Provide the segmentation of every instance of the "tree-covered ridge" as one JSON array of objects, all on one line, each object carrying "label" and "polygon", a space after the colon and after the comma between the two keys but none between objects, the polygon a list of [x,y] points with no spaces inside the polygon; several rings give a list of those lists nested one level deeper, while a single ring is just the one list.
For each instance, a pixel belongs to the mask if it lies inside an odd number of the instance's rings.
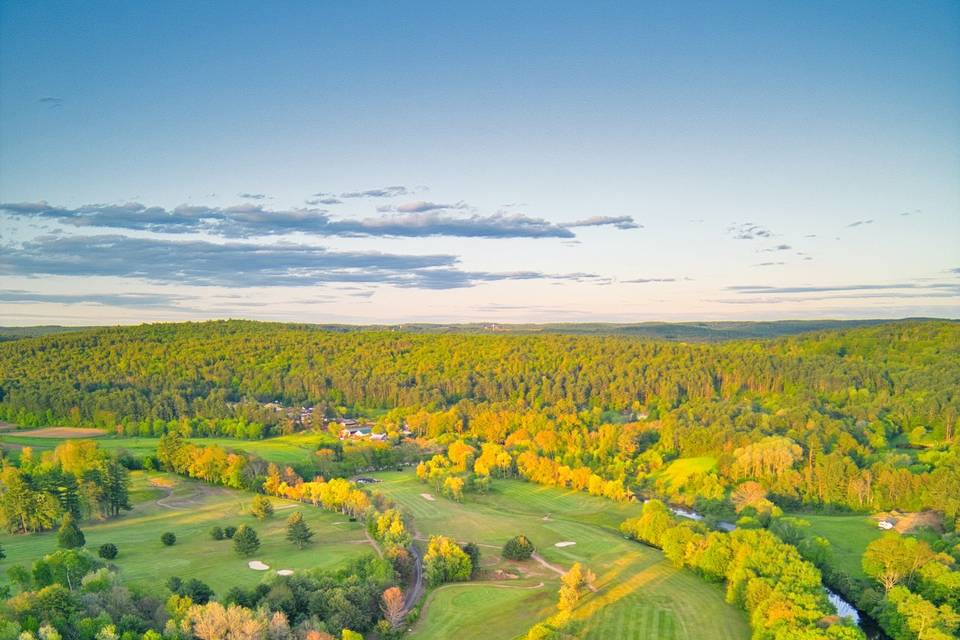
[{"label": "tree-covered ridge", "polygon": [[521,408],[558,407],[568,410],[670,410],[689,403],[783,396],[816,411],[823,408],[861,419],[880,413],[932,429],[953,430],[959,412],[956,389],[960,388],[960,325],[949,322],[905,322],[771,340],[704,344],[671,343],[611,336],[418,334],[381,331],[343,333],[317,330],[309,326],[230,321],[222,322],[147,325],[46,336],[0,344],[0,417],[24,424],[43,424],[67,420],[85,423],[190,417],[231,418],[244,410],[252,420],[271,418],[243,401],[278,401],[290,405],[313,404],[356,412],[401,407],[448,408],[466,400],[478,404],[506,403]]}]

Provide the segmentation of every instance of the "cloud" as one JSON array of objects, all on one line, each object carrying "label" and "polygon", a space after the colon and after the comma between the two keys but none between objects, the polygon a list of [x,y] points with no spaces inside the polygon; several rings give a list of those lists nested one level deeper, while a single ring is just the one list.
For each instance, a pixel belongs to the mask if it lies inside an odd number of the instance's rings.
[{"label": "cloud", "polygon": [[238,196],[239,197],[247,199],[260,200],[266,199],[268,197],[264,194],[260,193],[239,193]]},{"label": "cloud", "polygon": [[64,101],[61,97],[46,96],[48,97],[43,97],[38,100],[39,103],[47,105],[50,108],[59,108],[63,106]]},{"label": "cloud", "polygon": [[312,206],[321,205],[331,205],[340,204],[343,202],[339,199],[334,197],[318,197],[306,200],[305,203]]},{"label": "cloud", "polygon": [[851,228],[871,224],[875,221],[872,219],[868,219],[866,220],[859,220],[846,225],[847,228]]},{"label": "cloud", "polygon": [[394,211],[402,213],[424,213],[433,211],[448,210],[460,210],[469,209],[469,206],[463,201],[451,204],[422,201],[416,201],[395,206],[389,205],[378,207],[378,211],[385,212]]},{"label": "cloud", "polygon": [[481,238],[571,238],[575,236],[568,228],[543,219],[517,214],[470,215],[466,216],[439,211],[400,214],[361,219],[330,218],[326,211],[312,208],[281,210],[268,209],[258,204],[246,204],[223,208],[194,205],[182,205],[170,210],[133,203],[118,205],[93,204],[72,208],[56,207],[43,201],[31,203],[0,203],[0,211],[9,215],[53,220],[79,227],[97,227],[182,234],[200,232],[232,238],[286,234],[298,232],[323,236],[374,236],[407,237],[450,236]]},{"label": "cloud", "polygon": [[0,302],[13,303],[27,303],[32,302],[70,304],[95,304],[109,306],[140,308],[145,307],[174,307],[174,302],[191,299],[187,296],[160,294],[121,293],[115,294],[49,294],[37,293],[19,290],[0,290]]},{"label": "cloud", "polygon": [[626,283],[638,283],[642,284],[651,283],[669,283],[676,282],[678,279],[670,277],[672,278],[640,278],[625,280],[620,281]]},{"label": "cloud", "polygon": [[785,244],[780,244],[773,247],[766,248],[759,251],[766,252],[772,252],[787,251],[793,248],[789,245]]},{"label": "cloud", "polygon": [[941,290],[960,295],[960,284],[952,283],[932,283],[928,284],[908,283],[885,283],[881,284],[860,284],[813,286],[792,286],[782,287],[762,285],[741,285],[725,287],[729,290],[744,294],[799,294],[835,292],[905,290]]},{"label": "cloud", "polygon": [[547,274],[530,271],[500,273],[464,271],[457,266],[458,259],[450,254],[404,255],[377,252],[335,251],[323,247],[295,244],[214,243],[205,241],[180,241],[112,235],[95,236],[42,236],[17,246],[7,246],[0,258],[0,275],[31,276],[109,276],[183,285],[238,287],[276,286],[306,286],[330,283],[363,283],[427,289],[447,289],[469,287],[480,283],[507,280],[551,279],[555,280],[595,278],[593,274]]},{"label": "cloud", "polygon": [[592,216],[592,217],[577,221],[566,223],[559,225],[568,228],[585,227],[608,226],[613,226],[618,229],[626,230],[631,229],[642,228],[643,225],[637,224],[632,216]]},{"label": "cloud", "polygon": [[352,192],[345,192],[340,194],[340,198],[389,198],[407,195],[411,195],[412,191],[403,186],[391,186],[383,188]]},{"label": "cloud", "polygon": [[742,240],[750,240],[758,238],[769,238],[773,235],[770,230],[750,222],[735,224],[728,227],[726,231],[735,239]]},{"label": "cloud", "polygon": [[762,262],[751,266],[757,267],[761,267],[780,266],[786,263],[782,261],[771,261],[767,262]]}]

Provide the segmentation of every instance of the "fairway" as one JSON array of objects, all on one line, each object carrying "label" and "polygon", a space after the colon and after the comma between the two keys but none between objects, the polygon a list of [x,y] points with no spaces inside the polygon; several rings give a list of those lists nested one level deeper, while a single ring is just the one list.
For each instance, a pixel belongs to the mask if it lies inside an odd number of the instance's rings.
[{"label": "fairway", "polygon": [[[615,503],[578,492],[566,491],[514,480],[494,479],[492,492],[485,496],[470,494],[461,504],[439,496],[432,502],[420,494],[433,491],[433,487],[419,482],[411,471],[374,474],[383,481],[371,487],[395,499],[414,519],[414,526],[422,539],[432,534],[450,535],[461,542],[474,541],[481,545],[485,568],[498,559],[501,546],[511,537],[522,532],[532,540],[544,561],[561,571],[580,560],[597,575],[596,593],[587,596],[574,613],[582,637],[597,639],[624,637],[652,640],[662,638],[717,640],[749,638],[746,615],[724,602],[722,588],[702,581],[690,572],[676,570],[657,550],[625,540],[616,528],[623,519],[640,514],[642,506],[636,503]],[[428,595],[427,605],[411,636],[418,639],[461,638],[511,639],[556,611],[559,574],[531,560],[516,564],[524,571],[524,579],[444,587]],[[558,548],[555,543],[575,540],[576,545]]]},{"label": "fairway", "polygon": [[[86,538],[86,548],[95,554],[101,544],[111,542],[119,546],[119,555],[114,561],[126,583],[147,586],[161,585],[168,577],[197,578],[209,584],[221,598],[231,586],[253,586],[281,569],[334,568],[353,558],[372,552],[361,523],[349,522],[348,517],[323,511],[310,505],[274,499],[275,515],[261,522],[248,513],[252,494],[209,485],[163,473],[134,472],[131,493],[132,510],[110,521],[87,521],[81,524]],[[0,542],[8,555],[3,567],[19,563],[29,567],[31,562],[57,549],[56,531],[30,535],[0,535]],[[237,554],[230,540],[214,541],[208,533],[213,526],[238,526],[242,524],[253,526],[262,542],[259,551],[248,559]],[[300,551],[285,538],[285,519],[295,510],[300,510],[315,533],[312,544]],[[178,539],[174,546],[164,547],[158,538],[165,531],[173,532]],[[253,571],[246,566],[253,558],[271,566],[269,571]],[[172,490],[151,485],[150,480],[172,483]],[[5,572],[0,578],[0,585],[7,580]]]},{"label": "fairway", "polygon": [[[308,465],[313,463],[315,459],[314,454],[320,445],[331,440],[331,436],[325,433],[306,432],[261,440],[246,440],[216,437],[206,438],[192,438],[191,441],[200,446],[213,445],[240,452],[247,452],[279,465]],[[109,451],[125,450],[138,457],[155,455],[159,438],[149,437],[133,437],[101,436],[96,439],[99,448]],[[10,445],[15,449],[28,446],[38,452],[51,450],[67,438],[55,435],[43,436],[33,435],[31,431],[8,431],[0,435],[0,445]]]}]

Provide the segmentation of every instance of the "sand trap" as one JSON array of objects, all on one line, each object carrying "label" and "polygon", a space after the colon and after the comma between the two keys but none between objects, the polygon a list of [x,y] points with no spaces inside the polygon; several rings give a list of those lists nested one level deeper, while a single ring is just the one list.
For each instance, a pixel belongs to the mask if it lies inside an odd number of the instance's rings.
[{"label": "sand trap", "polygon": [[429,501],[435,501],[435,497],[428,493],[420,493],[421,497]]},{"label": "sand trap", "polygon": [[563,541],[555,543],[555,547],[563,548],[564,547],[572,546],[576,544],[576,542],[572,541]]},{"label": "sand trap", "polygon": [[277,574],[281,576],[288,576],[293,575],[294,571],[289,569],[280,569],[282,570],[277,570]]},{"label": "sand trap", "polygon": [[248,562],[248,568],[259,571],[264,571],[269,569],[269,566],[265,564],[258,560]]}]

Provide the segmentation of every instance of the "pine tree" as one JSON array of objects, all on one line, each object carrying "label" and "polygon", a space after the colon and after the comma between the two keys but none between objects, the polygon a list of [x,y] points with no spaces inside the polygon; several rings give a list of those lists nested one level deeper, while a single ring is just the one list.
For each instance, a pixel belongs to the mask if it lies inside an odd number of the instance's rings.
[{"label": "pine tree", "polygon": [[251,510],[252,514],[257,518],[262,520],[272,516],[274,510],[270,499],[265,496],[257,495],[252,499]]},{"label": "pine tree", "polygon": [[105,463],[104,484],[106,509],[109,516],[114,517],[118,516],[121,509],[126,510],[132,510],[129,500],[129,472],[114,458]]},{"label": "pine tree", "polygon": [[292,514],[288,519],[286,524],[287,528],[287,539],[297,545],[298,549],[303,549],[310,541],[314,534],[307,524],[304,520],[301,512],[297,511]]},{"label": "pine tree", "polygon": [[72,516],[69,512],[64,517],[58,535],[58,542],[60,547],[68,549],[83,547],[85,544],[85,537]]},{"label": "pine tree", "polygon": [[259,539],[255,531],[249,527],[243,524],[236,532],[233,538],[234,544],[234,548],[239,554],[247,556],[251,555],[259,549],[260,545]]}]

